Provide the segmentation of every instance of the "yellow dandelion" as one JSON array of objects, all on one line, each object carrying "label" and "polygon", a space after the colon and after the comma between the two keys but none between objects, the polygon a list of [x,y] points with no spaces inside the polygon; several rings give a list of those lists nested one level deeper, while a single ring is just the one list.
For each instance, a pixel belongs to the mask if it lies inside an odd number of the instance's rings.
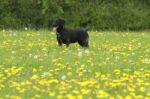
[{"label": "yellow dandelion", "polygon": [[31,80],[37,80],[38,79],[38,75],[34,74],[31,78]]},{"label": "yellow dandelion", "polygon": [[125,99],[132,99],[132,97],[128,95],[128,96],[125,97]]},{"label": "yellow dandelion", "polygon": [[89,89],[81,89],[81,93],[84,95],[88,94],[92,91]]},{"label": "yellow dandelion", "polygon": [[143,87],[141,87],[140,90],[141,92],[145,92],[147,90]]},{"label": "yellow dandelion", "polygon": [[65,96],[69,99],[76,99],[75,96],[72,95],[72,94],[68,94]]},{"label": "yellow dandelion", "polygon": [[51,97],[55,96],[55,92],[49,92],[49,96],[53,96]]},{"label": "yellow dandelion", "polygon": [[102,90],[99,90],[97,94],[97,98],[106,98],[110,95],[108,93]]},{"label": "yellow dandelion", "polygon": [[83,99],[83,96],[81,95],[77,95],[76,98],[79,99]]},{"label": "yellow dandelion", "polygon": [[33,68],[34,69],[32,70],[35,74],[38,70],[35,68]]},{"label": "yellow dandelion", "polygon": [[72,72],[67,72],[67,75],[70,76],[72,75]]},{"label": "yellow dandelion", "polygon": [[40,95],[38,94],[35,95],[36,98],[40,98]]},{"label": "yellow dandelion", "polygon": [[101,74],[100,72],[96,72],[95,75],[96,78],[98,78],[102,75]]}]

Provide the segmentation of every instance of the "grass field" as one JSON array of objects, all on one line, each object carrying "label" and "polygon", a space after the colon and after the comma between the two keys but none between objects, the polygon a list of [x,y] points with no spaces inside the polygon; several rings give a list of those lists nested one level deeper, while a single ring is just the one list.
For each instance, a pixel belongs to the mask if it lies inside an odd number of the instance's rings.
[{"label": "grass field", "polygon": [[85,99],[93,98],[118,99],[150,99],[150,32],[89,32],[90,36],[90,48],[88,49],[81,48],[78,44],[73,44],[67,49],[65,45],[62,47],[58,47],[55,36],[53,32],[41,30],[42,31],[0,31],[0,99],[48,99],[52,98]]}]

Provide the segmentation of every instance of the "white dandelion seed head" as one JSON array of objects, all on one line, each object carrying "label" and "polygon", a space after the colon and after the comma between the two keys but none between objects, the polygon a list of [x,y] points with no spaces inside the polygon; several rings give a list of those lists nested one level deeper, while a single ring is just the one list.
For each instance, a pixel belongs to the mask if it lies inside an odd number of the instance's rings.
[{"label": "white dandelion seed head", "polygon": [[5,32],[4,28],[3,31],[4,32]]},{"label": "white dandelion seed head", "polygon": [[61,78],[61,80],[66,80],[67,78],[66,74],[65,76],[64,74]]},{"label": "white dandelion seed head", "polygon": [[38,55],[36,55],[35,54],[34,59],[37,59],[38,57]]},{"label": "white dandelion seed head", "polygon": [[82,52],[78,52],[78,56],[81,57],[82,57]]},{"label": "white dandelion seed head", "polygon": [[85,69],[84,68],[83,73],[86,73],[88,71]]},{"label": "white dandelion seed head", "polygon": [[132,53],[132,55],[135,55],[135,53]]},{"label": "white dandelion seed head", "polygon": [[89,54],[89,50],[85,50],[85,53],[88,54]]},{"label": "white dandelion seed head", "polygon": [[77,51],[81,51],[80,47],[79,49],[78,47]]},{"label": "white dandelion seed head", "polygon": [[109,52],[112,52],[114,50],[110,49],[109,48]]},{"label": "white dandelion seed head", "polygon": [[43,75],[44,76],[48,76],[49,73],[48,72],[44,72]]},{"label": "white dandelion seed head", "polygon": [[150,49],[148,49],[145,51],[149,53],[150,51]]},{"label": "white dandelion seed head", "polygon": [[29,29],[26,27],[23,29],[26,31]]},{"label": "white dandelion seed head", "polygon": [[119,56],[115,56],[115,60],[116,58],[117,60],[121,58]]},{"label": "white dandelion seed head", "polygon": [[111,59],[108,57],[105,59],[108,61]]},{"label": "white dandelion seed head", "polygon": [[17,52],[15,51],[10,52],[13,54],[14,54]]},{"label": "white dandelion seed head", "polygon": [[31,57],[32,55],[30,52],[29,56]]}]

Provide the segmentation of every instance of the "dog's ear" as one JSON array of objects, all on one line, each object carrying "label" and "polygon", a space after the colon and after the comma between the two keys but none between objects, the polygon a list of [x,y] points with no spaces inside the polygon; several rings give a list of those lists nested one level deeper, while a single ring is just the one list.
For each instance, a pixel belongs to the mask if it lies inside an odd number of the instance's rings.
[{"label": "dog's ear", "polygon": [[58,19],[58,20],[61,26],[62,24],[62,27],[65,23],[65,20],[61,19]]}]

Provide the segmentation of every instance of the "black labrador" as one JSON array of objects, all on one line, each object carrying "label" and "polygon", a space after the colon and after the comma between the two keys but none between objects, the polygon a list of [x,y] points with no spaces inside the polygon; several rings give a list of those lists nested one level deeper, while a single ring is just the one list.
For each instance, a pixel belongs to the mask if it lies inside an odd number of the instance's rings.
[{"label": "black labrador", "polygon": [[89,47],[88,43],[89,41],[89,36],[87,32],[88,29],[87,28],[73,29],[69,29],[64,27],[65,21],[62,19],[58,19],[54,21],[52,25],[54,31],[56,31],[57,39],[59,46],[63,45],[61,44],[66,44],[67,48],[71,42],[72,43],[78,42],[80,46],[85,47]]}]

